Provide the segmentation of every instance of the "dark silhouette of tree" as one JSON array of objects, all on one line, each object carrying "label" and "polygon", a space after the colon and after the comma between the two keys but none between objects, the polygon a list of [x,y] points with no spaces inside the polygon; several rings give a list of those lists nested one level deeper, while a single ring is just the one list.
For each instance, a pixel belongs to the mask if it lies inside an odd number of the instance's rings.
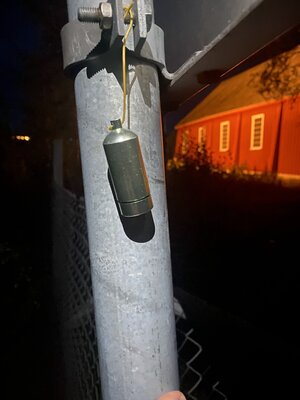
[{"label": "dark silhouette of tree", "polygon": [[7,105],[3,98],[0,95],[0,128],[1,136],[6,134],[10,131],[9,124],[9,113]]},{"label": "dark silhouette of tree", "polygon": [[300,45],[291,50],[277,55],[266,62],[266,66],[260,71],[253,74],[248,86],[257,88],[257,90],[266,100],[271,99],[278,99],[287,96],[294,98],[300,93]]}]

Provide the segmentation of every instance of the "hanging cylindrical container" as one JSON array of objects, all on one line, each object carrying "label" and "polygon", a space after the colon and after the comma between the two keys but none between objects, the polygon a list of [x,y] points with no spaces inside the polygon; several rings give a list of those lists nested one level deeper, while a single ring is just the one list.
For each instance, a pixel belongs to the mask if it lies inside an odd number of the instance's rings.
[{"label": "hanging cylindrical container", "polygon": [[112,121],[112,129],[105,139],[103,143],[104,148],[109,168],[109,172],[112,186],[121,215],[125,217],[135,217],[147,213],[152,209],[153,205],[142,155],[138,137],[135,133],[127,129],[123,129],[120,120]]}]

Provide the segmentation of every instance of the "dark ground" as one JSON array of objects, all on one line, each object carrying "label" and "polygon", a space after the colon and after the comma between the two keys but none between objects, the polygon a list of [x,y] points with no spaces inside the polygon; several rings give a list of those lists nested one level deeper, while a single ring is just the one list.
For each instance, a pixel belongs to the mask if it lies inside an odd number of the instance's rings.
[{"label": "dark ground", "polygon": [[192,171],[186,172],[173,171],[168,174],[168,195],[170,230],[174,276],[174,284],[190,294],[178,290],[177,297],[184,306],[199,342],[203,345],[229,399],[252,399],[299,398],[297,383],[300,370],[299,323],[298,319],[300,302],[299,279],[300,197],[300,187],[289,188],[252,179],[247,181]]},{"label": "dark ground", "polygon": [[[200,358],[199,370],[209,364],[214,376],[221,382],[220,386],[230,399],[298,399],[299,351],[299,288],[300,188],[285,188],[260,182],[246,182],[193,173],[175,172],[168,173],[168,199],[174,282],[177,296],[181,302],[195,331],[195,337],[205,350],[204,356]],[[24,168],[17,164],[14,169],[1,175],[2,196],[1,201],[0,260],[3,272],[2,288],[4,311],[5,338],[3,342],[4,354],[6,398],[57,399],[57,384],[61,366],[57,364],[57,327],[54,317],[51,276],[51,213],[50,166],[33,165],[27,160]],[[11,157],[16,165],[17,157]]]},{"label": "dark ground", "polygon": [[1,198],[0,261],[2,269],[2,289],[4,317],[2,322],[4,329],[4,336],[2,358],[4,366],[4,386],[1,398],[14,399],[22,398],[39,399],[53,399],[54,385],[54,345],[55,327],[53,323],[51,276],[51,233],[50,172],[48,166],[35,164],[27,158],[19,155],[28,151],[24,144],[15,148],[10,148],[10,152],[5,155],[11,161],[2,166],[0,182],[1,186]]}]

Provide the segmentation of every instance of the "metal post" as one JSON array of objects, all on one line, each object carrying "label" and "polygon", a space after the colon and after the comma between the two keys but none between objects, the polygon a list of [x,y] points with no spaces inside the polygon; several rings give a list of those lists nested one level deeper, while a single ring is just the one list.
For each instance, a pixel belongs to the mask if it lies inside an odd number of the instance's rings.
[{"label": "metal post", "polygon": [[[122,110],[122,89],[120,84],[121,68],[121,53],[119,66],[108,65],[108,72],[105,68],[88,80],[85,68],[79,72],[75,80],[75,88],[87,218],[98,346],[99,351],[102,394],[104,400],[155,400],[161,393],[178,389],[178,372],[169,240],[162,141],[159,87],[157,71],[153,65],[131,60],[129,68],[129,92],[127,120],[123,127],[128,127],[139,136],[150,186],[154,207],[151,214],[134,218],[120,218],[108,180],[107,165],[102,143],[107,134],[110,121],[119,118]],[[88,6],[97,7],[100,0],[68,0],[69,20],[77,19],[77,7]]]}]

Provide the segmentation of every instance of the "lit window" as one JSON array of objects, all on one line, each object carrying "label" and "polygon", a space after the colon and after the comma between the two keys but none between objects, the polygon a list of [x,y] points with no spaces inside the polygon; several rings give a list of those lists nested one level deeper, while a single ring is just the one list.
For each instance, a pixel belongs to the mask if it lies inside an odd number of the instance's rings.
[{"label": "lit window", "polygon": [[229,121],[225,121],[220,123],[220,137],[219,150],[223,152],[229,150],[230,136],[230,123]]},{"label": "lit window", "polygon": [[182,149],[181,147],[182,155],[183,155],[187,154],[188,150],[189,142],[189,130],[185,130],[182,135]]},{"label": "lit window", "polygon": [[198,128],[198,148],[200,152],[203,151],[204,146],[205,148],[206,138],[206,131],[205,127],[202,126]]},{"label": "lit window", "polygon": [[259,150],[263,148],[263,143],[264,123],[264,114],[257,114],[251,116],[251,137],[250,150]]}]

